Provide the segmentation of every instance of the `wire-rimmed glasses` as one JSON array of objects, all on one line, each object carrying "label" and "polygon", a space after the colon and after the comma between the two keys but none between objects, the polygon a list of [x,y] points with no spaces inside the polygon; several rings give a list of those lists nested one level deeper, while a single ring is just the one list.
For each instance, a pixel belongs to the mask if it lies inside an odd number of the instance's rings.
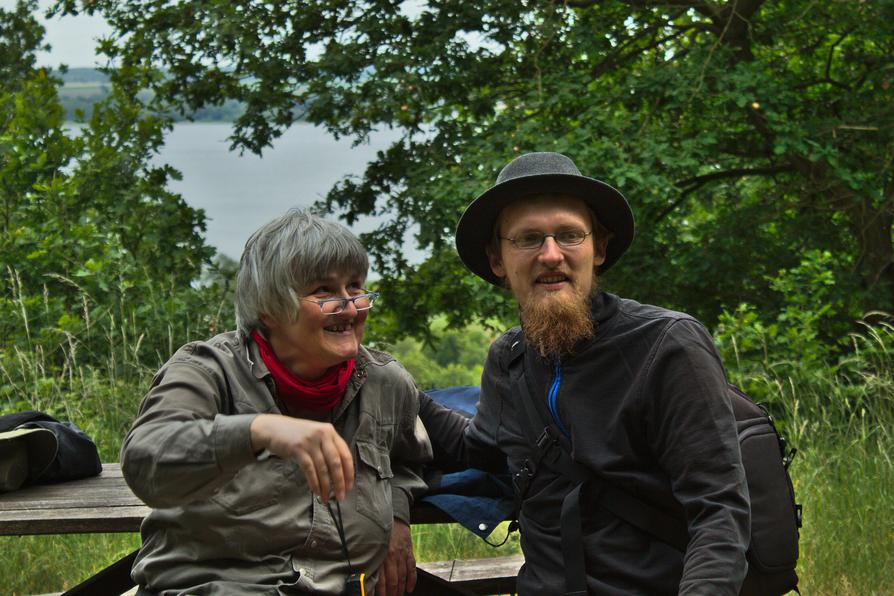
[{"label": "wire-rimmed glasses", "polygon": [[324,315],[334,315],[342,313],[349,302],[353,303],[356,310],[361,311],[371,309],[376,299],[380,296],[380,292],[370,292],[351,297],[340,297],[318,300],[310,298],[300,298],[300,300],[314,303],[318,305]]},{"label": "wire-rimmed glasses", "polygon": [[556,243],[561,247],[573,247],[582,244],[586,238],[592,234],[592,231],[588,232],[580,229],[569,229],[560,231],[555,233],[525,232],[513,238],[499,236],[500,239],[509,241],[516,249],[525,250],[539,250],[543,245],[547,237],[552,237]]}]

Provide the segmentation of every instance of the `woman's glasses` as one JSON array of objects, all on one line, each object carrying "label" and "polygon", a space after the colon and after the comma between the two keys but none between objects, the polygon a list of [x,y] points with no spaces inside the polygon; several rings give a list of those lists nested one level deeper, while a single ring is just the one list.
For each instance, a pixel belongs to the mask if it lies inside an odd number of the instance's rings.
[{"label": "woman's glasses", "polygon": [[356,310],[361,311],[371,309],[376,299],[380,296],[380,292],[372,292],[350,297],[342,297],[330,298],[319,300],[308,298],[300,298],[300,300],[314,303],[318,305],[324,315],[335,315],[344,311],[349,302],[353,303]]}]

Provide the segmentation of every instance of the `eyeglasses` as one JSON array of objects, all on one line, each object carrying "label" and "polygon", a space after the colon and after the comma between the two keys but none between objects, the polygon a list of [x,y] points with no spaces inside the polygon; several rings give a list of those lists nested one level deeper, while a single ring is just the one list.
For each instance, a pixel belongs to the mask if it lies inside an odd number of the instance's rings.
[{"label": "eyeglasses", "polygon": [[557,244],[561,247],[571,247],[580,245],[593,232],[587,232],[577,229],[565,230],[559,232],[546,234],[538,232],[526,232],[513,238],[505,237],[499,237],[500,239],[509,241],[516,249],[525,250],[531,250],[540,249],[543,245],[547,237],[552,237]]},{"label": "eyeglasses", "polygon": [[357,311],[367,310],[371,309],[376,299],[380,296],[380,292],[372,292],[346,298],[340,297],[317,300],[309,298],[299,298],[299,300],[310,302],[319,305],[321,312],[325,315],[335,315],[344,311],[348,303],[352,302]]}]

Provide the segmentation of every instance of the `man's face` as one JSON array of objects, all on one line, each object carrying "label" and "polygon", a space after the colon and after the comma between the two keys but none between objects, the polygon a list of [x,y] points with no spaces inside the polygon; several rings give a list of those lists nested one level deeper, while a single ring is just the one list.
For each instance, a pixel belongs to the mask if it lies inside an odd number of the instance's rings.
[{"label": "man's face", "polygon": [[497,223],[500,239],[500,254],[494,254],[489,248],[488,255],[491,268],[495,275],[504,278],[521,307],[547,304],[551,301],[579,300],[588,298],[593,288],[594,267],[604,263],[606,240],[588,236],[581,244],[574,246],[560,246],[553,237],[547,237],[539,249],[520,249],[504,238],[515,238],[527,233],[553,234],[569,230],[594,231],[589,211],[582,200],[565,196],[543,196],[518,200],[502,210]]}]

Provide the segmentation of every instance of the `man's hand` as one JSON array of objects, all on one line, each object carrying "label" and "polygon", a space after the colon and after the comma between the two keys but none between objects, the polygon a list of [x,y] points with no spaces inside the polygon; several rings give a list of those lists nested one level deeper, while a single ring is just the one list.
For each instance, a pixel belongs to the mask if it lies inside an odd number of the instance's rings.
[{"label": "man's hand", "polygon": [[341,501],[354,484],[354,463],[350,449],[331,424],[273,414],[259,414],[252,422],[250,428],[252,448],[256,451],[266,450],[279,457],[296,461],[305,474],[312,492],[326,502],[333,492],[336,499]]},{"label": "man's hand", "polygon": [[409,525],[395,518],[389,544],[388,554],[379,571],[376,589],[376,596],[402,596],[407,592],[412,592],[416,585],[416,564],[412,546],[412,539]]}]

